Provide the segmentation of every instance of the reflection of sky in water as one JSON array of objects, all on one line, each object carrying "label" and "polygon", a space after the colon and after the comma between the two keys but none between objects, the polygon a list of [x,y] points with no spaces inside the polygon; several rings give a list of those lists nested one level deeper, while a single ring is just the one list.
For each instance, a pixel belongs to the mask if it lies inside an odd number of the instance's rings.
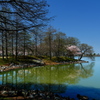
[{"label": "reflection of sky in water", "polygon": [[70,85],[69,87],[68,85],[66,92],[64,93],[59,94],[63,96],[68,96],[74,98],[76,99],[74,100],[78,100],[76,96],[78,94],[84,95],[89,97],[89,100],[92,100],[94,98],[97,100],[99,99],[100,100],[100,89],[90,87],[86,87],[78,86]]},{"label": "reflection of sky in water", "polygon": [[[100,75],[100,57],[96,57],[94,62],[95,62],[93,69],[93,71],[94,71],[92,76],[87,78],[83,79],[80,80],[77,85],[85,86],[90,87],[99,88],[100,90],[100,77],[99,79]],[[85,65],[87,64],[83,64],[83,66]]]},{"label": "reflection of sky in water", "polygon": [[2,83],[2,81],[0,81],[0,86]]},{"label": "reflection of sky in water", "polygon": [[0,75],[0,84],[2,84],[2,75]]}]

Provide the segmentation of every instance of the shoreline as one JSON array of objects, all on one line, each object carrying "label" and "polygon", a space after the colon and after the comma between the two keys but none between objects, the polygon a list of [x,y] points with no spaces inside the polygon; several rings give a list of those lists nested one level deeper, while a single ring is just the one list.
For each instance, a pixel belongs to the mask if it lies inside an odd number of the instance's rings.
[{"label": "shoreline", "polygon": [[39,66],[53,65],[67,64],[77,64],[84,63],[88,63],[88,61],[80,60],[82,61],[76,61],[72,62],[74,61],[66,62],[52,62],[48,63],[44,62],[45,63],[32,64],[21,64],[17,65],[12,63],[8,65],[4,65],[0,66],[0,71],[1,73],[4,72],[17,69],[19,69],[23,68],[21,69],[25,68],[29,68]]}]

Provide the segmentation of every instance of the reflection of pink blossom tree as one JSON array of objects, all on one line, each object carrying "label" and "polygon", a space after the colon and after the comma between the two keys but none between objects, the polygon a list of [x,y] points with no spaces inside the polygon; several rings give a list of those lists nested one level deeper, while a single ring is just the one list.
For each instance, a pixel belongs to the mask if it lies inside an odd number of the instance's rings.
[{"label": "reflection of pink blossom tree", "polygon": [[67,47],[67,55],[72,58],[76,55],[80,55],[81,54],[80,49],[76,46],[72,45],[72,46]]}]

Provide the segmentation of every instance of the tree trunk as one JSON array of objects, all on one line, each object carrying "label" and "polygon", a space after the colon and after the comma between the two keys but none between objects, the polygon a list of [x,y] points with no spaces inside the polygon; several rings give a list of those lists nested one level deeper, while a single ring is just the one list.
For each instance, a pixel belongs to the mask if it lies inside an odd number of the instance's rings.
[{"label": "tree trunk", "polygon": [[24,59],[25,57],[25,32],[24,34]]},{"label": "tree trunk", "polygon": [[60,38],[58,41],[58,45],[57,56],[58,58],[60,55],[60,49],[59,51],[60,47]]},{"label": "tree trunk", "polygon": [[79,58],[78,60],[81,60],[84,54],[82,53]]},{"label": "tree trunk", "polygon": [[2,59],[4,59],[4,32],[2,30]]},{"label": "tree trunk", "polygon": [[35,35],[35,56],[37,56],[37,32]]},{"label": "tree trunk", "polygon": [[15,53],[16,51],[16,55],[15,59],[17,60],[18,56],[18,31],[16,31],[16,49]]},{"label": "tree trunk", "polygon": [[50,61],[52,57],[51,52],[51,32],[49,35],[49,51]]},{"label": "tree trunk", "polygon": [[6,32],[5,35],[5,45],[6,47],[5,46],[6,52],[6,59],[8,59],[8,32]]},{"label": "tree trunk", "polygon": [[13,49],[14,48],[13,43],[14,42],[13,39],[13,33],[12,36],[12,47],[11,51],[13,52],[11,52],[12,58],[14,56]]}]

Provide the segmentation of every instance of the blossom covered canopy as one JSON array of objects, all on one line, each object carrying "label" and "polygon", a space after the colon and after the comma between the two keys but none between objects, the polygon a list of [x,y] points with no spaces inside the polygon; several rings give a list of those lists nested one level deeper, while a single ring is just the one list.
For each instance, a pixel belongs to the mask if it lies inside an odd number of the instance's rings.
[{"label": "blossom covered canopy", "polygon": [[68,47],[67,46],[67,50],[69,50],[72,54],[77,55],[81,54],[81,51],[77,46],[73,45]]}]

